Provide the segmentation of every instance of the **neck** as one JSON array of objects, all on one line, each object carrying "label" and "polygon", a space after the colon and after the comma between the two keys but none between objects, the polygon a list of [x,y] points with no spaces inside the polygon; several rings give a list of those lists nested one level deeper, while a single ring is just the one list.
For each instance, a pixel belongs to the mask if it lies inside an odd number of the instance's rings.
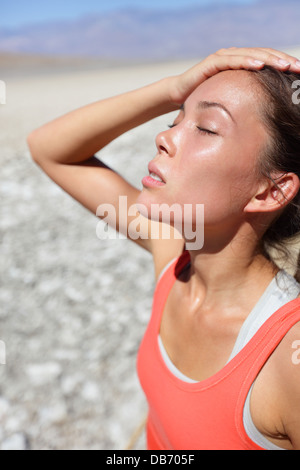
[{"label": "neck", "polygon": [[246,299],[260,297],[266,288],[278,271],[278,268],[261,253],[257,249],[259,241],[254,231],[246,227],[246,229],[238,231],[228,242],[224,242],[224,236],[220,237],[211,237],[206,234],[204,247],[198,251],[190,251],[191,261],[191,268],[189,274],[189,294],[193,303],[199,303],[199,295],[201,298],[201,306],[209,308],[224,307],[233,303],[247,301]]}]

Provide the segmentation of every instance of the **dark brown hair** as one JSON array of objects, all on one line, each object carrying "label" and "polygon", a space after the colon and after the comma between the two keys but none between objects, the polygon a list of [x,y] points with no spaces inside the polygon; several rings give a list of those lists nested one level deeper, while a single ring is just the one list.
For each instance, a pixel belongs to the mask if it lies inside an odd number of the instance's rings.
[{"label": "dark brown hair", "polygon": [[[294,82],[300,79],[300,75],[289,72],[281,72],[266,66],[263,70],[254,72],[254,77],[263,93],[263,101],[262,106],[263,120],[270,134],[270,142],[260,158],[260,174],[271,179],[271,174],[275,172],[285,173],[292,172],[300,178],[300,106],[295,99],[296,90],[293,86]],[[274,258],[274,252],[281,255],[285,258],[290,257],[289,243],[300,235],[300,191],[293,200],[266,231],[262,240],[264,253],[270,258]],[[298,261],[298,266],[295,266],[294,274],[298,281],[300,280],[300,255]]]}]

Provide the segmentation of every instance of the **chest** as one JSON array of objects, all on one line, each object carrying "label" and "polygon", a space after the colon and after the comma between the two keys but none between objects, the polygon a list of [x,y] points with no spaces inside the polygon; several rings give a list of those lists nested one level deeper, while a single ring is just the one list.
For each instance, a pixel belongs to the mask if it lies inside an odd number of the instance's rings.
[{"label": "chest", "polygon": [[238,334],[245,318],[240,308],[233,308],[220,312],[201,308],[201,299],[199,299],[198,305],[191,306],[187,297],[184,296],[181,287],[175,284],[171,291],[164,308],[161,320],[160,331],[160,335],[165,348],[172,362],[183,374],[196,381],[202,381],[212,376],[224,367],[228,361],[235,344]]}]

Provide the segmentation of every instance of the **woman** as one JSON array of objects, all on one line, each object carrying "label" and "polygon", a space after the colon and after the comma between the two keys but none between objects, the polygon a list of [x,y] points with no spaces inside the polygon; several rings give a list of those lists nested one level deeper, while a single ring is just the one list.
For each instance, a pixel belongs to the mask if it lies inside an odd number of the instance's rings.
[{"label": "woman", "polygon": [[[299,78],[300,64],[295,58],[271,49],[232,49],[219,51],[182,75],[167,78],[147,87],[87,106],[60,118],[33,132],[28,139],[33,159],[60,186],[95,214],[98,206],[107,203],[114,204],[119,221],[118,196],[127,196],[128,207],[136,204],[148,217],[139,232],[138,244],[152,253],[158,282],[154,298],[153,314],[139,353],[138,369],[141,382],[148,399],[150,409],[147,429],[148,449],[300,449],[300,367],[295,360],[295,346],[300,339],[300,287],[294,278],[278,268],[267,249],[270,245],[297,233],[297,198],[299,191],[300,109],[292,102],[294,81]],[[177,109],[179,113],[173,125],[157,137],[157,155],[149,166],[149,176],[144,178],[142,192],[132,187],[124,179],[92,156],[123,133],[151,119]],[[151,221],[151,209],[156,204],[205,206],[204,243],[202,249],[185,250],[185,226],[182,232],[183,238],[173,236],[168,240],[148,236],[154,225],[165,220]],[[117,224],[117,229],[123,231],[139,216],[129,213],[125,228]],[[197,220],[194,209],[188,223],[195,229]]]}]

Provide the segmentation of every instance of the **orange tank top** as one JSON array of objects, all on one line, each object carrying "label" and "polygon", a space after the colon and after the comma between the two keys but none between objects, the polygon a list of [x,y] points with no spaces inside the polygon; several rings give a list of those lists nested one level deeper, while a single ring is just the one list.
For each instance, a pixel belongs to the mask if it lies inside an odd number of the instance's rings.
[{"label": "orange tank top", "polygon": [[246,399],[250,389],[263,366],[287,333],[300,319],[300,299],[293,300],[277,311],[258,331],[243,349],[220,371],[213,376],[199,383],[189,383],[181,381],[168,369],[159,351],[158,337],[164,308],[171,289],[182,270],[186,267],[190,260],[188,252],[186,252],[168,268],[157,284],[154,296],[152,316],[140,348],[137,361],[138,375],[149,405],[147,428],[147,442],[149,450],[263,450],[248,437],[243,425],[243,411]]}]

